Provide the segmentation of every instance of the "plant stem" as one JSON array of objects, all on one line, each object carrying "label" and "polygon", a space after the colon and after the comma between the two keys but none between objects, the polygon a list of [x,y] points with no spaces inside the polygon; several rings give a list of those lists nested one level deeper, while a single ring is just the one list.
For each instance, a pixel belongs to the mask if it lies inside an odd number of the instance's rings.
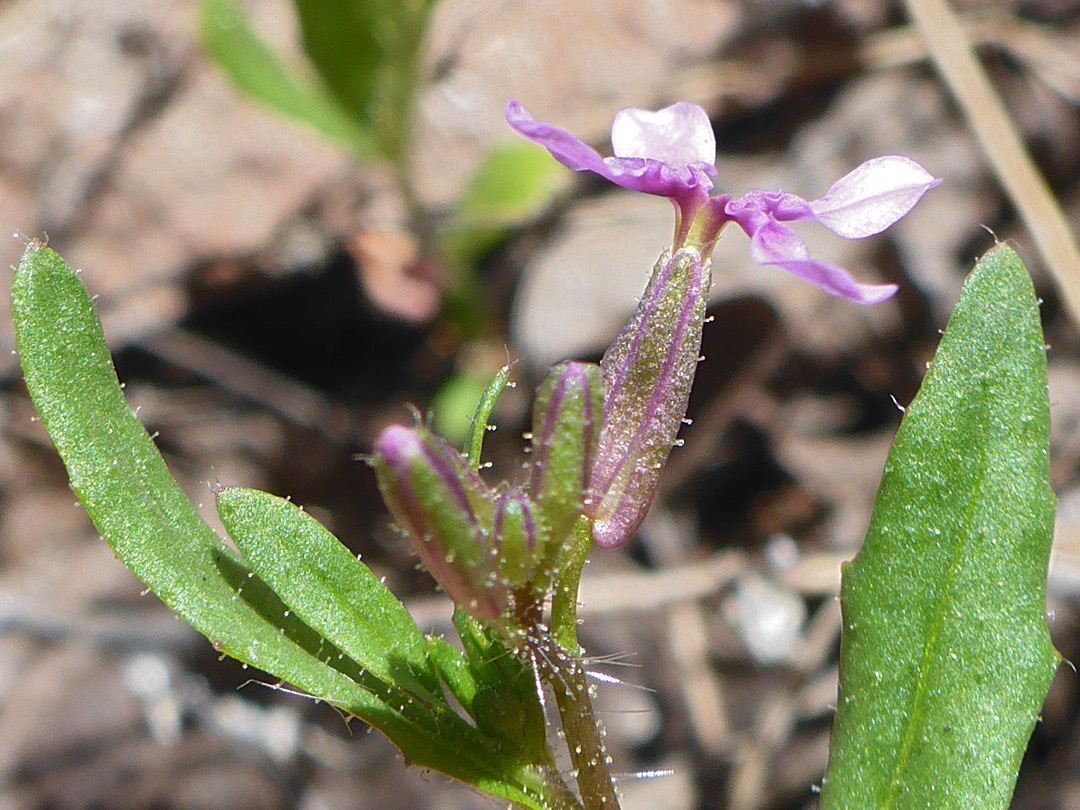
[{"label": "plant stem", "polygon": [[555,769],[549,765],[542,765],[538,769],[544,780],[545,786],[544,797],[550,810],[583,810],[582,806]]},{"label": "plant stem", "polygon": [[619,810],[619,801],[612,782],[602,738],[603,732],[592,706],[589,685],[579,658],[569,654],[555,643],[544,652],[542,671],[553,690],[560,714],[565,740],[574,768],[584,810]]},{"label": "plant stem", "polygon": [[559,711],[566,743],[575,771],[584,810],[618,810],[619,802],[610,774],[603,742],[603,732],[592,706],[589,683],[580,660],[580,651],[576,631],[577,596],[582,568],[592,546],[591,523],[583,518],[575,528],[570,544],[568,558],[558,578],[552,598],[551,620],[552,642],[541,644],[539,659],[542,674],[553,690]]},{"label": "plant stem", "polygon": [[593,545],[590,520],[582,518],[575,527],[569,543],[568,558],[558,575],[552,596],[550,628],[555,641],[562,649],[576,657],[580,651],[576,633],[578,597],[581,573],[587,557]]}]

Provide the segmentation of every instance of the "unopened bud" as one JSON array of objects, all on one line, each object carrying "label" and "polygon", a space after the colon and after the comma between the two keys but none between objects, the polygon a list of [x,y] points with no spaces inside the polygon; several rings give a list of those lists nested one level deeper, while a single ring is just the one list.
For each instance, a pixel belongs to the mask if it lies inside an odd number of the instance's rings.
[{"label": "unopened bud", "polygon": [[567,362],[553,367],[539,388],[535,402],[532,436],[532,466],[529,484],[529,492],[544,535],[552,548],[541,551],[541,558],[550,561],[572,531],[579,518],[587,509],[589,476],[596,457],[600,429],[603,389],[600,368],[594,364]]},{"label": "unopened bud", "polygon": [[643,520],[655,495],[660,475],[686,412],[699,354],[711,265],[696,249],[686,248],[660,258],[635,313],[601,360],[605,395],[598,453],[590,481],[594,542],[603,547],[614,547],[628,541]]},{"label": "unopened bud", "polygon": [[466,463],[462,456],[442,439],[425,428],[394,425],[385,429],[377,439],[372,462],[380,491],[397,524],[405,531],[422,563],[451,598],[478,619],[493,620],[502,615],[507,605],[508,592],[497,573],[491,538],[495,510],[492,492]]},{"label": "unopened bud", "polygon": [[501,495],[496,502],[494,524],[494,543],[497,569],[506,586],[513,589],[529,583],[535,570],[540,542],[532,505],[526,495],[516,490],[510,490]]}]

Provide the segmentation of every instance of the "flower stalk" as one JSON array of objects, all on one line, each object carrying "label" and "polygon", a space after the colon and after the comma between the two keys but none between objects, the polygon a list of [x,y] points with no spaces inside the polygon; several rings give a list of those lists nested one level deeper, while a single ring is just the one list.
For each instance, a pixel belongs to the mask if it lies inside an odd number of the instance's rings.
[{"label": "flower stalk", "polygon": [[551,645],[541,662],[541,674],[551,686],[554,693],[567,746],[582,799],[584,810],[618,810],[620,804],[610,772],[607,754],[603,742],[603,730],[592,706],[591,687],[587,680],[585,669],[578,657],[569,654],[558,645]]},{"label": "flower stalk", "polygon": [[576,772],[576,777],[586,810],[618,810],[618,799],[608,766],[608,759],[603,743],[603,731],[593,709],[591,687],[586,678],[577,635],[578,594],[582,570],[593,545],[593,533],[590,521],[582,518],[576,526],[552,596],[550,627],[550,641],[541,657],[551,674],[548,680],[554,692],[563,728],[564,738]]}]

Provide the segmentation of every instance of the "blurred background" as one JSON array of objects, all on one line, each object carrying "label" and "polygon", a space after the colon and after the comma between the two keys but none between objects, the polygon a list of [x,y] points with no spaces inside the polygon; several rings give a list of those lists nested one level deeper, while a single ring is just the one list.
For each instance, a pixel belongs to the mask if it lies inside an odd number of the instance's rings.
[{"label": "blurred background", "polygon": [[[899,4],[882,0],[478,0],[336,2],[132,0],[3,0],[0,16],[0,266],[15,264],[28,237],[48,238],[96,293],[126,392],[178,478],[213,526],[213,483],[259,487],[304,504],[404,598],[425,631],[445,632],[451,608],[390,528],[369,468],[355,460],[385,425],[428,410],[448,438],[463,436],[480,386],[508,357],[520,361],[485,448],[497,476],[517,475],[532,390],[547,364],[568,357],[596,359],[629,314],[673,228],[670,204],[573,175],[514,136],[501,115],[508,97],[605,150],[612,115],[624,105],[657,108],[682,99],[703,105],[717,126],[719,189],[782,188],[813,199],[861,161],[883,154],[907,154],[946,180],[888,234],[852,244],[808,226],[810,249],[869,281],[901,284],[889,303],[861,309],[749,259],[741,232],[724,235],[714,257],[714,290],[685,447],[675,450],[651,516],[626,549],[594,552],[583,587],[582,640],[603,678],[598,700],[626,809],[811,808],[825,766],[836,684],[839,564],[858,548],[900,409],[914,394],[968,269],[994,238],[1013,241],[1036,278],[1048,341],[1053,422],[1052,476],[1060,501],[1048,606],[1056,644],[1067,660],[1080,656],[1080,335],[1053,281]],[[161,605],[110,553],[78,506],[20,382],[6,294],[0,306],[0,808],[332,809],[493,808],[497,802],[403,764],[386,740],[226,659]],[[955,5],[1013,119],[1076,231],[1080,222],[1080,1],[958,0]],[[1080,694],[1074,669],[1061,667],[1020,777],[1016,808],[1080,808]]]}]

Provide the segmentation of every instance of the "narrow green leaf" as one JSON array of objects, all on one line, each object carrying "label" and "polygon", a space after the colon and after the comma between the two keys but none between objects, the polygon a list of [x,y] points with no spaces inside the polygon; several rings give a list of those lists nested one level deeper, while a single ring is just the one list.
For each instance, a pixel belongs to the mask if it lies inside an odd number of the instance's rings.
[{"label": "narrow green leaf", "polygon": [[309,124],[326,137],[347,146],[362,158],[370,158],[376,151],[370,135],[359,121],[353,119],[337,101],[320,87],[295,77],[272,50],[251,28],[242,10],[230,0],[204,0],[201,15],[201,34],[205,47],[237,87],[253,99],[288,116]]},{"label": "narrow green leaf", "polygon": [[384,153],[399,162],[405,153],[410,129],[410,110],[419,64],[419,49],[434,0],[294,0],[299,17],[304,48],[335,97],[354,119],[364,122]]},{"label": "narrow green leaf", "polygon": [[1000,245],[981,259],[967,282],[919,394],[907,410],[891,450],[864,547],[843,572],[840,692],[830,762],[822,793],[822,810],[1007,809],[1023,753],[1060,658],[1051,645],[1045,615],[1045,586],[1055,504],[1048,477],[1049,417],[1045,354],[1037,307],[1028,273],[1013,250]]},{"label": "narrow green leaf", "polygon": [[228,655],[279,675],[317,695],[345,705],[367,701],[358,686],[311,655],[304,640],[284,638],[278,626],[283,612],[262,583],[248,580],[248,570],[201,519],[169,473],[154,444],[125,402],[89,295],[69,266],[53,251],[36,243],[29,245],[20,264],[12,287],[17,343],[29,392],[68,470],[73,488],[100,532],[119,557],[159,597]]},{"label": "narrow green leaf", "polygon": [[515,729],[511,743],[514,751],[530,752],[535,761],[540,761],[549,756],[545,741],[546,725],[537,673],[537,661],[527,662],[519,655],[512,653],[490,628],[484,626],[458,606],[453,613],[453,622],[461,640],[464,651],[476,688],[471,707],[481,727],[496,735],[500,734],[499,730],[486,724],[479,715],[483,707],[476,702],[478,697],[513,693],[522,713],[522,720]]},{"label": "narrow green leaf", "polygon": [[377,727],[399,746],[410,762],[444,772],[497,797],[539,810],[544,810],[543,781],[529,764],[501,754],[493,743],[450,711],[426,706],[406,692],[382,682],[301,621],[221,540],[201,519],[170,473],[151,439],[124,400],[91,298],[70,267],[52,250],[32,242],[21,260],[12,288],[17,345],[31,397],[68,470],[72,486],[91,519],[120,559],[166,604],[213,642],[215,649],[283,679]]},{"label": "narrow green leaf", "polygon": [[218,494],[217,507],[224,526],[255,571],[301,619],[367,671],[386,682],[400,686],[433,704],[444,705],[438,677],[428,657],[425,639],[405,607],[373,573],[316,520],[294,504],[270,494],[249,489],[227,488]]},{"label": "narrow green leaf", "polygon": [[465,656],[473,673],[473,677],[479,688],[498,685],[504,682],[506,678],[501,667],[509,653],[493,633],[485,628],[461,607],[455,606],[453,614],[453,622],[463,646]]},{"label": "narrow green leaf", "polygon": [[442,637],[428,637],[429,651],[430,658],[445,683],[461,706],[471,715],[473,715],[473,703],[479,688],[472,670],[466,657]]},{"label": "narrow green leaf", "polygon": [[477,402],[464,443],[464,450],[470,465],[474,471],[480,471],[483,441],[488,428],[490,418],[499,397],[508,385],[510,373],[513,369],[514,363],[507,363],[501,367],[486,384]]}]

